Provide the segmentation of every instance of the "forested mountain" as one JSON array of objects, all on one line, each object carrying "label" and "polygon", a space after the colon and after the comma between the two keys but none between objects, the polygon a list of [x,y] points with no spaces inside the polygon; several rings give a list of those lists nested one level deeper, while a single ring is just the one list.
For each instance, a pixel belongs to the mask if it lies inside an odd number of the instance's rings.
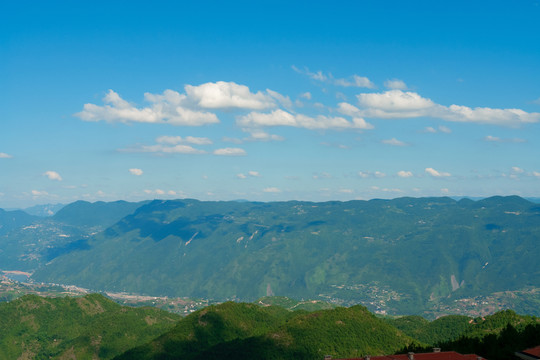
[{"label": "forested mountain", "polygon": [[252,304],[227,302],[223,304],[206,308],[190,315],[179,322],[175,328],[148,344],[131,350],[116,358],[117,360],[170,359],[317,359],[329,354],[335,357],[354,357],[369,354],[388,354],[414,343],[414,340],[408,337],[392,326],[377,318],[362,306],[324,310],[309,313],[304,311],[291,312],[279,307],[262,307]]},{"label": "forested mountain", "polygon": [[5,211],[0,208],[0,270],[15,270],[31,272],[58,256],[71,251],[89,248],[87,242],[89,237],[105,229],[147,202],[131,203],[121,201],[108,203],[102,202],[91,203],[83,201],[78,201],[62,208],[54,216],[46,217],[31,216],[22,211]]},{"label": "forested mountain", "polygon": [[11,302],[0,303],[0,359],[109,359],[135,346],[146,343],[173,327],[180,316],[152,308],[135,308],[123,307],[100,295],[95,294],[77,298],[45,298],[34,295],[28,295]]},{"label": "forested mountain", "polygon": [[434,346],[463,353],[475,353],[491,360],[509,359],[514,352],[540,343],[540,318],[519,315],[512,311],[503,311],[486,317],[472,318],[457,316],[445,316],[431,322],[418,316],[407,316],[395,319],[385,319],[377,317],[362,306],[342,307],[316,311],[294,310],[267,304],[276,303],[296,307],[295,301],[281,297],[260,299],[254,303],[227,302],[206,307],[183,318],[167,312],[151,308],[133,308],[121,306],[98,294],[81,297],[45,298],[31,294],[10,302],[0,303],[0,359],[105,359],[128,360],[173,359],[292,359],[320,359],[327,355],[335,357],[363,357],[367,355],[386,355],[410,351],[431,352]]},{"label": "forested mountain", "polygon": [[[204,202],[193,200],[154,201],[140,207],[103,232],[89,239],[86,246],[78,251],[68,251],[37,271],[34,276],[35,280],[78,285],[92,289],[123,291],[147,294],[225,299],[240,299],[252,301],[264,295],[280,295],[310,299],[324,299],[343,304],[365,303],[370,309],[399,314],[417,314],[436,303],[462,297],[484,295],[499,291],[540,288],[540,269],[536,266],[540,253],[540,206],[516,196],[490,198],[478,201],[463,199],[458,201],[448,198],[403,198],[387,200],[312,203],[295,201],[268,203],[240,202]],[[538,304],[517,299],[515,304],[519,310],[538,314]]]}]

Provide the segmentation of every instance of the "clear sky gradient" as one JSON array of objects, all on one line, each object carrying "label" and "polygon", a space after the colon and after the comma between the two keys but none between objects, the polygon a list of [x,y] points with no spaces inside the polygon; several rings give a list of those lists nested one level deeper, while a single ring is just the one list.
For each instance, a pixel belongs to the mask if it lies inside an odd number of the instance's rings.
[{"label": "clear sky gradient", "polygon": [[201,1],[197,2],[129,1],[23,1],[0,3],[0,208],[28,207],[35,204],[72,202],[79,199],[95,201],[189,198],[205,200],[311,200],[315,201],[430,196],[480,196],[503,195],[540,196],[540,0],[501,1],[304,1]]}]

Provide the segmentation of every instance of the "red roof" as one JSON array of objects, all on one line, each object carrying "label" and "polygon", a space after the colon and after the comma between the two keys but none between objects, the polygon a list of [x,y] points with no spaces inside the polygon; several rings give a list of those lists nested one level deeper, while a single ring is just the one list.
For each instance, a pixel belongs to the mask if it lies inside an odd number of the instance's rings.
[{"label": "red roof", "polygon": [[[413,360],[476,360],[479,358],[484,359],[474,354],[469,354],[465,355],[458,353],[454,351],[449,351],[445,352],[416,353],[413,354]],[[409,354],[397,354],[399,355],[375,356],[371,356],[369,360],[409,360]],[[363,358],[345,359],[333,359],[336,360],[367,360],[364,356]]]},{"label": "red roof", "polygon": [[540,345],[526,350],[523,350],[522,353],[524,353],[528,355],[531,355],[535,357],[540,358]]}]

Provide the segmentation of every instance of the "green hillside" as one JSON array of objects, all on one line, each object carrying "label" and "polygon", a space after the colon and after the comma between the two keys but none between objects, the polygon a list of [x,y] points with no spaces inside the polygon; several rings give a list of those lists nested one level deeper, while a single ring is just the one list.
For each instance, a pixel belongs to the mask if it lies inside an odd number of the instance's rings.
[{"label": "green hillside", "polygon": [[123,307],[100,295],[94,294],[76,298],[45,298],[34,295],[28,295],[8,303],[0,303],[0,358],[8,360],[13,359],[110,359],[134,346],[148,342],[171,328],[179,317],[176,315],[152,308],[135,308]]},{"label": "green hillside", "polygon": [[[468,328],[457,338],[451,340],[438,342],[437,345],[446,350],[453,350],[462,353],[474,353],[491,360],[504,360],[514,358],[514,352],[536,346],[540,343],[540,319],[535,317],[520,315],[510,310],[505,310],[483,318],[477,318],[469,324]],[[422,349],[429,352],[429,347]],[[415,350],[422,350],[418,348]]]},{"label": "green hillside", "polygon": [[228,302],[220,305],[209,307],[192,314],[180,321],[174,329],[148,344],[131,350],[115,359],[297,359],[312,359],[321,358],[328,354],[335,356],[356,356],[364,354],[377,354],[390,353],[411,344],[412,340],[396,329],[377,318],[363,307],[339,308],[308,313],[304,312],[291,312],[279,307],[262,307],[252,304]]},{"label": "green hillside", "polygon": [[422,317],[413,315],[411,316],[405,316],[395,319],[387,319],[388,323],[420,342],[433,345],[436,345],[443,342],[456,339],[468,331],[471,327],[471,318],[464,316],[454,315],[444,316],[430,322]]},{"label": "green hillside", "polygon": [[[279,295],[297,298],[326,300],[345,305],[363,303],[373,311],[381,310],[391,314],[418,314],[437,303],[467,296],[487,295],[497,291],[518,290],[528,287],[540,287],[540,270],[536,265],[540,252],[540,206],[518,197],[512,196],[473,201],[466,198],[458,201],[448,198],[404,198],[384,200],[314,203],[297,201],[269,203],[237,202],[203,202],[195,200],[153,201],[89,240],[86,248],[57,257],[34,274],[35,280],[72,284],[98,290],[124,291],[155,295],[182,296],[217,299],[236,299],[252,301],[266,295]],[[520,309],[519,298],[514,307]]]}]

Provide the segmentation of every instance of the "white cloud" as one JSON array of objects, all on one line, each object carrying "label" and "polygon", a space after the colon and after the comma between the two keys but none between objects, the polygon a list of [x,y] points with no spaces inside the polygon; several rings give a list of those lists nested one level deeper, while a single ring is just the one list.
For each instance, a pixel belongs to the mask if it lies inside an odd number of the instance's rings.
[{"label": "white cloud", "polygon": [[308,67],[304,67],[304,70],[302,70],[293,65],[290,67],[296,72],[305,75],[314,80],[321,81],[325,81],[329,78],[321,72],[323,71],[319,71],[315,73],[309,71]]},{"label": "white cloud", "polygon": [[32,190],[31,193],[34,196],[45,196],[50,195],[45,191]]},{"label": "white cloud", "polygon": [[155,190],[148,189],[144,189],[143,192],[148,195],[156,195],[163,196],[161,195],[178,196],[178,195],[182,196],[184,195],[181,191],[180,194],[176,191],[172,190],[154,189]]},{"label": "white cloud", "polygon": [[219,149],[216,149],[213,153],[214,155],[225,156],[242,156],[246,155],[246,151],[244,149],[238,148],[223,148]]},{"label": "white cloud", "polygon": [[42,175],[47,177],[51,180],[62,181],[62,178],[58,172],[54,171],[47,171]]},{"label": "white cloud", "polygon": [[101,106],[88,103],[83,106],[83,110],[75,115],[85,121],[99,121],[128,123],[132,122],[149,123],[162,123],[181,126],[200,126],[208,124],[218,123],[219,121],[216,115],[212,113],[193,110],[186,107],[187,103],[186,96],[172,90],[165,90],[162,95],[146,93],[144,99],[152,104],[150,107],[138,108],[124,100],[114,90],[110,90],[103,99],[105,105]]},{"label": "white cloud", "polygon": [[156,139],[156,142],[162,144],[166,144],[173,145],[177,144],[186,143],[197,145],[208,145],[214,143],[210,139],[202,137],[196,137],[188,136],[184,138],[183,138],[179,136],[161,136]]},{"label": "white cloud", "polygon": [[12,156],[6,153],[0,152],[0,158],[12,158]]},{"label": "white cloud", "polygon": [[279,188],[275,187],[268,187],[264,189],[263,188],[263,192],[268,193],[280,193],[282,192]]},{"label": "white cloud", "polygon": [[404,81],[397,79],[393,79],[391,80],[387,80],[384,82],[384,86],[389,89],[396,90],[406,90],[407,88],[407,86]]},{"label": "white cloud", "polygon": [[513,167],[511,168],[512,172],[513,172],[517,174],[521,174],[525,172],[522,168],[517,167]]},{"label": "white cloud", "polygon": [[383,140],[382,139],[382,143],[389,145],[396,146],[407,146],[408,144],[402,141],[395,139],[397,138],[391,138],[393,139]]},{"label": "white cloud", "polygon": [[281,136],[277,135],[268,133],[259,129],[243,129],[248,132],[249,132],[250,136],[251,137],[245,138],[243,139],[246,141],[282,141],[285,139]]},{"label": "white cloud", "polygon": [[157,144],[153,145],[142,145],[135,147],[124,149],[118,151],[125,152],[142,152],[164,154],[205,154],[206,151],[195,148],[189,145],[180,144],[174,145],[169,146],[161,144]]},{"label": "white cloud", "polygon": [[446,126],[440,125],[439,127],[438,125],[438,130],[432,127],[428,127],[424,128],[423,132],[428,133],[435,133],[439,132],[444,133],[448,133],[446,134],[452,133],[452,130]]},{"label": "white cloud", "polygon": [[375,85],[366,77],[360,76],[355,74],[349,78],[335,78],[331,73],[325,74],[322,71],[312,72],[306,67],[302,70],[293,65],[292,69],[298,73],[306,75],[313,80],[332,84],[337,86],[350,87],[375,88]]},{"label": "white cloud", "polygon": [[371,125],[367,123],[361,118],[353,118],[351,122],[342,117],[330,117],[322,115],[315,117],[311,117],[300,114],[292,114],[278,108],[270,113],[264,113],[252,112],[237,119],[236,124],[246,129],[273,126],[287,126],[314,130],[331,129],[339,130],[340,129],[372,129]]},{"label": "white cloud", "polygon": [[413,176],[413,173],[410,171],[404,171],[402,170],[397,173],[398,176],[402,178],[408,178]]},{"label": "white cloud", "polygon": [[366,178],[370,177],[370,173],[369,172],[365,172],[359,171],[358,174],[358,176],[362,178]]},{"label": "white cloud", "polygon": [[[424,98],[415,92],[407,92],[400,90],[391,90],[381,93],[366,93],[357,95],[358,101],[364,108],[359,110],[359,116],[390,119],[397,118],[433,117],[456,122],[467,122],[505,126],[516,127],[526,123],[535,123],[540,121],[540,113],[528,113],[519,109],[496,109],[484,107],[471,108],[466,106],[455,105],[445,106],[434,103],[431,99]],[[445,132],[441,127],[439,130]]]},{"label": "white cloud", "polygon": [[447,172],[440,172],[432,168],[426,168],[425,171],[428,174],[434,177],[447,177],[451,176],[451,174]]},{"label": "white cloud", "polygon": [[301,96],[299,97],[303,98],[307,100],[311,100],[312,96],[313,95],[309,92],[306,92],[299,95]]},{"label": "white cloud", "polygon": [[484,136],[484,141],[490,142],[509,143],[523,143],[527,141],[525,139],[515,138],[501,138],[489,135],[485,137]]},{"label": "white cloud", "polygon": [[321,172],[323,173],[317,173],[312,176],[313,179],[328,179],[332,178],[332,175],[326,172]]},{"label": "white cloud", "polygon": [[137,176],[141,176],[143,174],[143,170],[136,168],[132,168],[128,170],[130,171],[129,172],[133,175]]},{"label": "white cloud", "polygon": [[333,81],[334,85],[346,87],[354,87],[371,88],[375,88],[375,85],[366,77],[359,76],[355,74],[355,75],[352,76],[352,79],[334,79]]},{"label": "white cloud", "polygon": [[289,96],[284,96],[275,91],[268,89],[267,88],[267,93],[273,98],[277,100],[282,106],[290,110],[293,106],[293,104]]},{"label": "white cloud", "polygon": [[381,178],[386,176],[386,174],[384,173],[379,171],[371,172],[367,171],[367,172],[360,171],[357,173],[359,177],[364,178],[374,178],[372,177]]},{"label": "white cloud", "polygon": [[245,179],[249,177],[259,177],[261,176],[259,172],[255,171],[248,171],[248,173],[246,174],[240,173],[236,175],[237,177],[241,179]]},{"label": "white cloud", "polygon": [[438,128],[440,132],[449,134],[450,133],[453,131],[449,128],[445,126],[441,125]]},{"label": "white cloud", "polygon": [[535,171],[534,170],[532,174],[536,177],[539,177],[540,179],[540,172]]},{"label": "white cloud", "polygon": [[499,142],[502,140],[498,137],[496,137],[489,135],[484,138],[485,141],[495,142]]},{"label": "white cloud", "polygon": [[341,189],[337,192],[346,194],[350,194],[354,193],[354,190],[350,189]]},{"label": "white cloud", "polygon": [[427,110],[431,109],[437,106],[432,100],[421,97],[419,94],[412,92],[406,92],[399,90],[390,90],[382,93],[366,93],[357,95],[360,105],[366,108],[363,112],[365,116],[385,118],[393,118],[414,117],[425,116],[428,112]]},{"label": "white cloud", "polygon": [[212,109],[229,109],[233,108],[259,110],[268,108],[275,107],[275,102],[271,96],[264,94],[260,92],[252,93],[247,86],[229,82],[219,81],[214,83],[209,82],[198,86],[186,85],[185,90],[188,98],[201,108]]},{"label": "white cloud", "polygon": [[441,188],[441,193],[446,194],[450,193],[449,192],[449,189],[447,188]]}]

